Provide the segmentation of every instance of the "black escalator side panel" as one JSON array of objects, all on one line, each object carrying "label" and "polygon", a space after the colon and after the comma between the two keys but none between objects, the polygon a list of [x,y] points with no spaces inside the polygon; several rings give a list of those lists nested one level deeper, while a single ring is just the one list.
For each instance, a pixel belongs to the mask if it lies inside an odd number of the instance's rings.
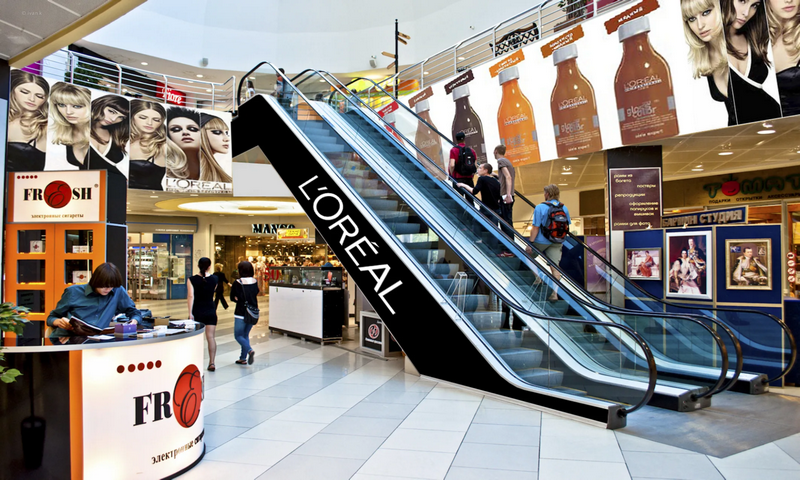
[{"label": "black escalator side panel", "polygon": [[350,276],[362,290],[385,324],[421,374],[606,423],[608,419],[608,410],[519,389],[509,383],[493,369],[405,264],[406,259],[399,257],[379,234],[377,228],[344,193],[301,140],[264,99],[258,96],[244,104],[233,121],[234,155],[259,146],[315,226],[325,237]]}]

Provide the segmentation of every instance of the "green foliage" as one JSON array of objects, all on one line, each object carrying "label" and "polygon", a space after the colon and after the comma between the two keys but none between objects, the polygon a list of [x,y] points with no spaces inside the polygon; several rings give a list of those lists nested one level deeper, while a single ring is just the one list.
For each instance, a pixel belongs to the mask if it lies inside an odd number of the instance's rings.
[{"label": "green foliage", "polygon": [[[25,326],[29,322],[26,318],[30,311],[27,307],[16,306],[11,303],[7,302],[0,304],[0,331],[5,332],[11,332],[17,335],[21,335]],[[10,383],[14,382],[16,377],[22,374],[16,369],[10,369],[0,365],[0,380],[4,383]],[[0,352],[0,361],[4,360],[3,352]]]}]

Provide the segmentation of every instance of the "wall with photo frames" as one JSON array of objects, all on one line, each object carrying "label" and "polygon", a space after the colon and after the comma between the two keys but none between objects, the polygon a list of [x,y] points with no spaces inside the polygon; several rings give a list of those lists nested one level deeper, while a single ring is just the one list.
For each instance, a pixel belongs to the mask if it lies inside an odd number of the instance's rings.
[{"label": "wall with photo frames", "polygon": [[20,70],[10,72],[10,87],[6,171],[33,171],[107,170],[110,177],[124,178],[129,188],[182,193],[232,194],[232,151],[230,133],[231,113],[213,110],[196,109],[144,100],[95,89],[90,89]]},{"label": "wall with photo frames", "polygon": [[[780,225],[749,225],[720,226],[680,229],[656,229],[625,232],[624,243],[625,249],[662,249],[662,275],[660,280],[631,280],[652,295],[678,305],[706,305],[756,308],[760,310],[782,318],[782,265]],[[671,264],[666,257],[668,253],[667,243],[670,233],[693,233],[702,234],[706,232],[711,234],[711,251],[705,253],[713,258],[710,283],[712,287],[711,300],[696,298],[683,298],[667,297],[667,293]],[[769,240],[770,248],[768,263],[765,259],[760,259],[761,263],[771,271],[771,289],[730,289],[726,287],[726,276],[731,276],[736,264],[735,260],[744,254],[736,253],[732,262],[726,262],[726,256],[730,253],[725,249],[729,240],[742,240],[744,245],[749,240]]]}]

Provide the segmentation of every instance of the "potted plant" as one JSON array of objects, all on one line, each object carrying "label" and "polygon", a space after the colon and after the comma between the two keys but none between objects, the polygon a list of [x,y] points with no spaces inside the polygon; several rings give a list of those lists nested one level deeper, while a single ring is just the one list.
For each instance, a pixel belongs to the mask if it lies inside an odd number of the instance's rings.
[{"label": "potted plant", "polygon": [[[5,332],[11,332],[17,335],[21,335],[25,326],[28,322],[27,317],[30,311],[27,307],[17,306],[9,302],[0,304],[0,331]],[[0,380],[4,383],[11,383],[15,381],[15,378],[22,374],[16,369],[10,369],[4,366],[0,365]],[[2,347],[0,347],[0,361],[5,360],[2,351]]]}]

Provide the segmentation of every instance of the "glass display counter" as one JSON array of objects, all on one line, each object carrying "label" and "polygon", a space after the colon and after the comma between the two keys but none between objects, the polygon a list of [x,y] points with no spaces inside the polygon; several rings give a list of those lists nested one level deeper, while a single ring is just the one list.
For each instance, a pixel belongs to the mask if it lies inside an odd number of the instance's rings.
[{"label": "glass display counter", "polygon": [[336,342],[342,340],[342,326],[346,324],[345,293],[342,281],[344,269],[335,267],[273,267],[275,274],[269,285],[270,302],[269,317],[269,330],[323,343]]}]

